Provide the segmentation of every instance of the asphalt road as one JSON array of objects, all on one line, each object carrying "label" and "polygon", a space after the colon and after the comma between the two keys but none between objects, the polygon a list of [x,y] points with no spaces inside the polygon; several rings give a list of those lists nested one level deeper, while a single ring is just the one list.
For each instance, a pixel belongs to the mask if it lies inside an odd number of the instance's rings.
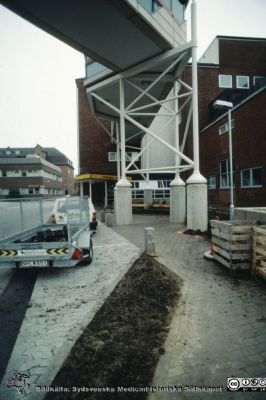
[{"label": "asphalt road", "polygon": [[[20,200],[0,201],[0,240],[11,235],[18,233],[25,229],[33,228],[41,224],[40,201],[36,199],[37,200],[24,200],[20,202]],[[55,199],[51,200],[43,200],[43,217],[44,223],[47,223],[52,213]],[[21,209],[22,211],[23,219],[21,219]]]}]

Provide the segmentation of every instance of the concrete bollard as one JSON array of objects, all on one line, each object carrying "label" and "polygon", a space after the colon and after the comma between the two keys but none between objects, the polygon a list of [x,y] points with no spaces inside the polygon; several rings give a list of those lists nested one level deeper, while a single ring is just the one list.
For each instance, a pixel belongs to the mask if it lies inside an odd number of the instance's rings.
[{"label": "concrete bollard", "polygon": [[148,253],[155,253],[155,242],[154,244],[155,229],[152,227],[146,227],[148,228],[144,228],[145,238],[145,252]]},{"label": "concrete bollard", "polygon": [[112,213],[107,213],[106,212],[105,217],[106,226],[110,227],[113,226],[114,222],[114,214]]},{"label": "concrete bollard", "polygon": [[105,222],[105,211],[103,211],[105,210],[101,211],[100,216],[100,220],[101,222]]}]

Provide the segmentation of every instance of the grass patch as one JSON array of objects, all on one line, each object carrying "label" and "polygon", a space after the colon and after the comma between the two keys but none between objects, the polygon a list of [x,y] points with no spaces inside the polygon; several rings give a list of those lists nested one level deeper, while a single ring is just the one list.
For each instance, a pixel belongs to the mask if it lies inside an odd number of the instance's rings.
[{"label": "grass patch", "polygon": [[[104,400],[120,399],[142,400],[146,398],[149,393],[119,392],[118,387],[131,388],[138,388],[150,386],[160,355],[164,353],[164,342],[168,332],[174,309],[179,299],[182,280],[152,257],[147,255],[143,254],[133,265],[120,282],[78,340],[54,380],[52,386],[70,387],[70,393],[47,393],[45,400],[91,399]],[[115,392],[87,392],[92,388],[108,388],[114,388]],[[85,392],[74,393],[72,389],[73,386],[83,388]]]}]

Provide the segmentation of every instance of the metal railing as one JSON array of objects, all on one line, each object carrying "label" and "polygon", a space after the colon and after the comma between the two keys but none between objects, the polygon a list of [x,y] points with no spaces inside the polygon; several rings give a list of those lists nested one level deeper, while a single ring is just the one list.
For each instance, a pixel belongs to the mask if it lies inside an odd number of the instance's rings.
[{"label": "metal railing", "polygon": [[[81,230],[85,229],[89,223],[89,206],[88,197],[84,196],[78,197],[66,197],[65,202],[65,207],[64,209],[66,213],[66,220],[68,232],[68,236],[69,240],[73,240],[79,234]],[[60,212],[60,208],[58,211]]]},{"label": "metal railing", "polygon": [[50,223],[51,215],[53,210],[55,199],[29,198],[22,198],[18,199],[0,199],[0,240],[6,237],[17,234],[26,230],[31,229],[44,224]]}]

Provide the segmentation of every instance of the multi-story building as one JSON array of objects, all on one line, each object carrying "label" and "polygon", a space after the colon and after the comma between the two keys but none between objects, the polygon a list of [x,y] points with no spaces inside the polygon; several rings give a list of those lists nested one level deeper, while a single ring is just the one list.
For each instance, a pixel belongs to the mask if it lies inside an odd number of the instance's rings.
[{"label": "multi-story building", "polygon": [[[73,167],[71,161],[66,158],[63,154],[56,149],[52,148],[43,148],[38,145],[34,148],[0,148],[0,195],[62,195],[74,189],[74,184]],[[66,176],[64,180],[64,175]]]},{"label": "multi-story building", "polygon": [[[230,174],[228,128],[228,115],[226,110],[216,110],[213,104],[217,99],[233,103],[232,117],[233,166],[234,184],[234,200],[235,206],[266,206],[266,120],[265,116],[266,96],[266,39],[237,37],[217,36],[210,45],[198,62],[199,112],[200,136],[200,159],[202,172],[208,180],[208,195],[209,207],[228,211],[230,203]],[[191,66],[187,65],[184,75],[185,82],[191,83]]]}]

